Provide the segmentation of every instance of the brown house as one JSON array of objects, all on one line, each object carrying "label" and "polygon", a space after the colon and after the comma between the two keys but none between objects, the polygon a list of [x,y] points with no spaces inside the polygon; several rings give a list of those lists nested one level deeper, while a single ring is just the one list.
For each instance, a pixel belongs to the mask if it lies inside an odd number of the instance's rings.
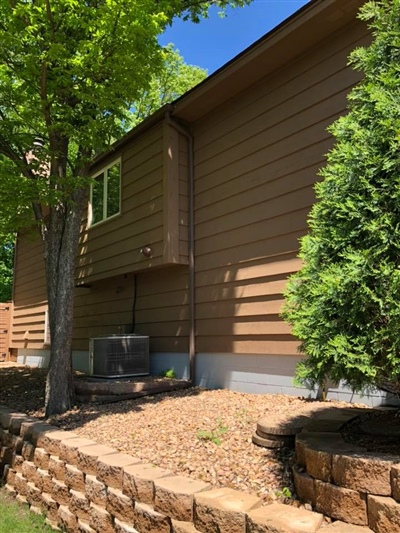
[{"label": "brown house", "polygon": [[[155,113],[114,145],[112,151],[99,158],[92,167],[96,182],[82,232],[77,260],[74,341],[74,367],[87,371],[89,340],[101,335],[134,331],[150,337],[150,366],[154,374],[172,367],[179,377],[189,377],[191,360],[196,382],[206,387],[225,387],[246,392],[307,393],[293,387],[293,375],[299,355],[289,328],[279,317],[286,277],[299,268],[298,241],[307,229],[307,215],[314,200],[313,185],[333,141],[325,128],[346,110],[346,95],[359,76],[346,66],[349,53],[357,46],[369,43],[366,27],[355,17],[361,0],[314,0],[181,98]],[[11,345],[21,362],[45,365],[50,341],[46,316],[47,304],[40,242],[19,238],[17,248]],[[351,392],[336,388],[330,396],[350,399]]]}]

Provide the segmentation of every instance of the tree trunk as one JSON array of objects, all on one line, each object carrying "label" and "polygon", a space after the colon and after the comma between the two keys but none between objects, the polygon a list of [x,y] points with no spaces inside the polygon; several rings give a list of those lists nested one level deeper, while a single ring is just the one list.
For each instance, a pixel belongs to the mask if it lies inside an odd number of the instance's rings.
[{"label": "tree trunk", "polygon": [[60,414],[70,409],[74,403],[74,391],[72,367],[72,337],[76,255],[79,238],[83,207],[86,196],[85,191],[80,189],[73,192],[71,202],[56,205],[51,208],[50,220],[45,240],[45,260],[47,284],[51,346],[50,360],[46,383],[45,406],[46,417],[56,414]]}]

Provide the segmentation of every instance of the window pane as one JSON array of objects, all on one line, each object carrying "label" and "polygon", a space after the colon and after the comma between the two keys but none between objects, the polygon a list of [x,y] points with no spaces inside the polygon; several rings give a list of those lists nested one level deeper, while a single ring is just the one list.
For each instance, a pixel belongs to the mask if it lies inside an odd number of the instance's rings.
[{"label": "window pane", "polygon": [[95,178],[92,188],[92,224],[96,223],[104,219],[103,211],[104,207],[104,172]]},{"label": "window pane", "polygon": [[107,217],[109,217],[119,213],[120,209],[120,163],[117,163],[108,169],[107,200]]}]

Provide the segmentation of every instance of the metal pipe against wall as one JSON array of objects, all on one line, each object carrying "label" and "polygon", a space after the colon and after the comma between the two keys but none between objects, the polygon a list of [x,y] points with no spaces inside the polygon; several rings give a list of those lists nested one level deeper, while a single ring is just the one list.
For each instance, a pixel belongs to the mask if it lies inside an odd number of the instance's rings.
[{"label": "metal pipe against wall", "polygon": [[174,129],[188,139],[188,161],[189,183],[189,260],[189,349],[189,381],[194,384],[195,380],[195,360],[196,356],[195,321],[195,265],[194,242],[194,140],[192,135],[189,130],[171,116],[171,110],[166,111],[166,122]]}]

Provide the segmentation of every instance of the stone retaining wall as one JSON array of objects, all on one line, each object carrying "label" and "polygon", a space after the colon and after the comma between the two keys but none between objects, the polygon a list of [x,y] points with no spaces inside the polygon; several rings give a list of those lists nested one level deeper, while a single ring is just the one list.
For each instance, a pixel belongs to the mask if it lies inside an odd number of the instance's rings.
[{"label": "stone retaining wall", "polygon": [[321,514],[280,504],[261,507],[261,501],[258,497],[227,488],[214,489],[208,484],[189,478],[175,475],[169,471],[150,464],[144,464],[138,459],[67,431],[63,431],[0,405],[0,475],[5,481],[7,490],[23,502],[27,502],[33,511],[46,513],[48,522],[55,528],[62,526],[68,531],[74,533],[227,533],[311,533],[320,529],[323,519]]},{"label": "stone retaining wall", "polygon": [[[337,431],[327,431],[327,425],[322,424],[324,431],[319,431],[320,420],[311,424],[296,437],[296,464],[293,470],[297,495],[303,501],[309,503],[319,512],[338,520],[361,526],[367,526],[376,533],[400,533],[400,457],[386,454],[375,454],[367,452],[364,448],[346,443]],[[331,427],[336,426],[331,420]]]}]

